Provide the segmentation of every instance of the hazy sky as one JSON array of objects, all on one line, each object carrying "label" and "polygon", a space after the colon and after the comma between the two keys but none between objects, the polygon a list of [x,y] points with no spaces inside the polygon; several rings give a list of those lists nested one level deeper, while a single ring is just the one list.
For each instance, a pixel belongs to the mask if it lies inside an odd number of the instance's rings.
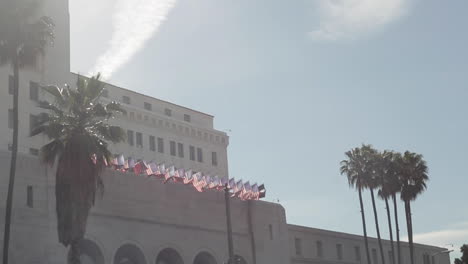
[{"label": "hazy sky", "polygon": [[[467,0],[254,0],[201,0],[193,1],[171,0],[70,0],[72,24],[72,70],[84,74],[98,70],[104,72],[111,83],[215,115],[215,125],[218,130],[230,131],[229,162],[231,176],[266,183],[269,201],[278,199],[286,207],[288,223],[362,234],[357,193],[349,189],[345,177],[339,174],[339,161],[344,158],[344,152],[363,143],[369,143],[380,149],[409,150],[423,154],[429,166],[430,178],[428,189],[413,205],[415,241],[437,245],[455,244],[457,252],[461,242],[468,242],[467,178],[468,126],[468,52],[467,17],[468,4]],[[384,203],[379,200],[378,207],[383,234],[387,238]],[[370,235],[375,235],[370,202],[365,202]],[[406,236],[404,214],[400,213],[401,231]]]}]

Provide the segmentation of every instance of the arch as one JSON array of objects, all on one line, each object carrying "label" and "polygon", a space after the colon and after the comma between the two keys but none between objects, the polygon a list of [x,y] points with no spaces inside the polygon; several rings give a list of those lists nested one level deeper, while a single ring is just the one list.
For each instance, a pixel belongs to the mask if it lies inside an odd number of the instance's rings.
[{"label": "arch", "polygon": [[203,252],[198,253],[194,260],[193,264],[217,264],[215,257],[209,253],[205,251],[201,251]]},{"label": "arch", "polygon": [[247,262],[242,256],[238,255],[234,255],[234,263],[232,264],[247,264]]},{"label": "arch", "polygon": [[[104,256],[100,248],[94,241],[88,239],[84,239],[79,242],[80,258],[82,264],[103,264],[105,263]],[[70,254],[70,251],[67,253]]]},{"label": "arch", "polygon": [[147,263],[144,255],[142,251],[136,246],[132,244],[124,244],[119,248],[115,254],[113,264],[145,264]]},{"label": "arch", "polygon": [[165,248],[158,253],[155,264],[184,264],[184,263],[181,256],[180,255],[175,249],[171,248]]}]

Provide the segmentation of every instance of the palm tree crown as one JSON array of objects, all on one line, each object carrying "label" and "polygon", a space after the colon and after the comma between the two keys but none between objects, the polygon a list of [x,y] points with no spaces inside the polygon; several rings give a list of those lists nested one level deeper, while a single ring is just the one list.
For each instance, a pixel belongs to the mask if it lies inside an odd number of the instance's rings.
[{"label": "palm tree crown", "polygon": [[36,19],[36,14],[39,9],[40,1],[34,0],[5,0],[0,2],[0,66],[8,63],[12,64],[17,59],[19,67],[35,66],[37,55],[44,53],[47,46],[53,42],[54,36],[54,24],[51,18],[44,16]]},{"label": "palm tree crown", "polygon": [[428,174],[428,168],[426,163],[423,159],[422,155],[406,151],[402,156],[400,162],[400,173],[401,195],[401,199],[408,202],[416,199],[418,195],[425,191],[426,187],[426,183],[429,179]]},{"label": "palm tree crown", "polygon": [[99,101],[104,88],[99,75],[89,79],[79,76],[77,82],[77,88],[73,89],[67,86],[63,89],[53,86],[43,87],[48,94],[53,97],[54,102],[41,101],[38,106],[48,111],[42,115],[38,124],[32,131],[31,136],[44,133],[51,141],[41,148],[41,160],[52,167],[57,160],[56,185],[56,193],[59,241],[66,246],[79,242],[84,236],[87,218],[90,210],[94,203],[97,191],[102,190],[103,185],[100,177],[100,173],[111,156],[108,146],[108,142],[116,143],[124,140],[124,132],[120,127],[108,125],[108,122],[116,112],[125,112],[117,102],[111,102],[105,105]]}]

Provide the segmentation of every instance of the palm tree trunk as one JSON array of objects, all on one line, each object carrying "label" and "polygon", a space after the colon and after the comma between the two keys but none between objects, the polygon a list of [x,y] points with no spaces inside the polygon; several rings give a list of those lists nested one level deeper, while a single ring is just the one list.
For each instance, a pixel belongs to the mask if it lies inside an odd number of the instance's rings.
[{"label": "palm tree trunk", "polygon": [[80,244],[79,241],[75,241],[70,244],[70,251],[68,257],[68,263],[71,264],[81,264],[80,256],[81,254],[79,244]]},{"label": "palm tree trunk", "polygon": [[11,221],[12,214],[13,196],[16,169],[16,165],[18,145],[18,113],[19,73],[19,66],[17,54],[13,60],[14,93],[13,91],[13,137],[11,155],[11,160],[9,178],[8,192],[7,196],[5,217],[3,253],[3,264],[8,264],[8,258],[10,237]]},{"label": "palm tree trunk", "polygon": [[391,219],[390,209],[389,206],[388,199],[389,198],[385,197],[385,201],[387,213],[388,221],[389,231],[391,244],[391,248],[392,260],[391,258],[392,264],[395,264],[395,259],[394,246],[393,235]]},{"label": "palm tree trunk", "polygon": [[394,206],[394,210],[395,224],[396,230],[397,248],[397,256],[398,264],[401,264],[401,249],[400,242],[399,229],[398,218],[397,205],[396,198],[396,194],[393,194],[393,198],[392,196]]},{"label": "palm tree trunk", "polygon": [[361,188],[358,183],[358,189],[359,197],[361,212],[363,228],[364,238],[366,253],[367,259],[367,263],[370,264],[371,264],[369,248],[368,241],[366,226],[364,209],[362,196],[362,192]]},{"label": "palm tree trunk", "polygon": [[410,203],[409,201],[405,201],[405,210],[407,223],[407,227],[408,239],[409,244],[410,258],[411,264],[414,264],[414,255],[413,238],[412,227],[411,210]]},{"label": "palm tree trunk", "polygon": [[373,208],[375,221],[376,229],[378,240],[380,251],[381,254],[382,264],[385,264],[385,260],[383,248],[381,239],[379,226],[378,222],[378,218],[376,208],[375,201],[374,192],[372,188],[370,188],[371,195]]}]

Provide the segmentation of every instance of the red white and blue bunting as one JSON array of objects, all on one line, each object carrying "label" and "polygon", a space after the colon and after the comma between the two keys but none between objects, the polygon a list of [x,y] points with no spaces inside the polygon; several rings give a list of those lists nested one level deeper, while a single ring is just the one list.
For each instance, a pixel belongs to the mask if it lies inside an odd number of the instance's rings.
[{"label": "red white and blue bunting", "polygon": [[103,159],[106,166],[122,172],[132,172],[137,175],[145,175],[149,177],[155,177],[162,180],[164,183],[173,182],[192,186],[199,192],[203,192],[207,190],[222,191],[227,187],[231,193],[231,197],[236,197],[242,200],[258,200],[265,197],[266,191],[264,184],[258,185],[256,183],[251,185],[248,181],[244,183],[241,179],[237,181],[233,178],[228,179],[224,177],[205,175],[200,172],[195,172],[191,170],[187,170],[173,166],[166,167],[164,163],[158,164],[155,161],[147,162],[143,160],[135,160],[131,157],[125,158],[124,155],[117,155],[109,164],[105,158]]}]

